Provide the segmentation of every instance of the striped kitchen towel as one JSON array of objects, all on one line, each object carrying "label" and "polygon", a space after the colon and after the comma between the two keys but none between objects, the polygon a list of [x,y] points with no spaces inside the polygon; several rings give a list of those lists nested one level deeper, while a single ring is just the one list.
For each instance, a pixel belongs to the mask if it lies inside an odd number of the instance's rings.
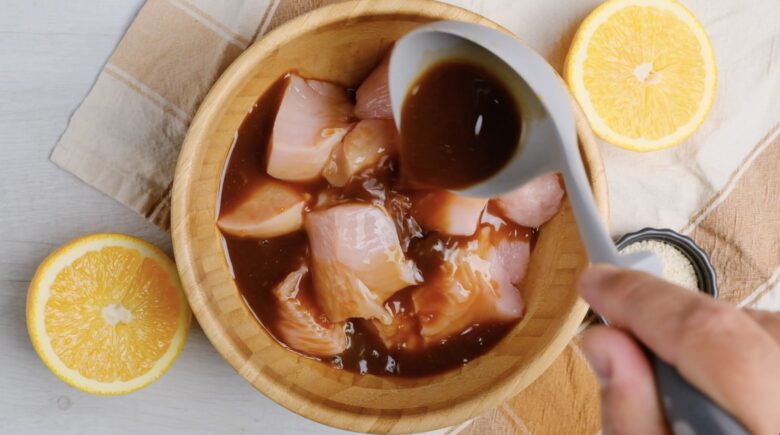
[{"label": "striped kitchen towel", "polygon": [[[780,310],[780,79],[780,2],[769,0],[720,1],[682,0],[702,21],[712,40],[719,66],[719,87],[714,108],[701,130],[678,148],[642,155],[601,143],[610,188],[612,232],[616,235],[648,226],[674,228],[690,235],[709,253],[719,274],[722,298],[742,306]],[[171,186],[179,148],[198,105],[218,76],[252,41],[289,19],[333,0],[147,0],[53,150],[52,161],[162,227],[169,228]],[[580,351],[579,340],[575,338],[556,361],[533,385],[497,409],[462,425],[439,432],[477,434],[595,434],[600,430],[598,387]],[[578,23],[601,1],[597,0],[448,0],[494,20],[518,35],[559,69]]]}]

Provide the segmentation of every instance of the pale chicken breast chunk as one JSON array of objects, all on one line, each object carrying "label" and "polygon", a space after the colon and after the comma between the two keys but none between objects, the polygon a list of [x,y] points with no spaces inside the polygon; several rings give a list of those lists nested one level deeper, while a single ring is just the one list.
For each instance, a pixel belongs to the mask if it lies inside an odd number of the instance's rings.
[{"label": "pale chicken breast chunk", "polygon": [[382,304],[395,292],[418,282],[419,274],[413,262],[407,259],[402,251],[393,221],[382,208],[362,203],[347,203],[320,210],[316,210],[308,214],[304,222],[304,227],[309,238],[313,271],[314,288],[320,305],[329,319],[336,322],[351,318],[377,318],[387,325],[392,319],[391,315]]},{"label": "pale chicken breast chunk", "polygon": [[[420,331],[426,345],[442,341],[453,335],[460,333],[471,325],[493,323],[503,323],[522,318],[524,306],[520,292],[513,282],[522,273],[509,271],[504,262],[520,254],[506,252],[499,254],[496,248],[489,241],[489,229],[485,228],[481,232],[480,238],[450,252],[435,277],[414,290],[412,297],[421,327]],[[511,246],[515,249],[519,246]]]},{"label": "pale chicken breast chunk", "polygon": [[339,187],[346,185],[353,176],[363,170],[377,165],[383,157],[389,155],[397,148],[398,134],[394,123],[389,120],[380,120],[363,120],[358,122],[350,132],[346,135],[341,143],[335,146],[323,172],[324,177],[331,185]]},{"label": "pale chicken breast chunk", "polygon": [[424,345],[420,330],[419,322],[412,306],[408,307],[397,297],[401,292],[392,297],[385,303],[385,307],[392,313],[392,321],[388,324],[384,324],[376,319],[368,321],[370,325],[375,331],[387,349],[393,351],[414,351],[422,349]]},{"label": "pale chicken breast chunk", "polygon": [[489,199],[472,198],[458,195],[442,189],[438,189],[419,193],[412,196],[412,215],[422,228],[429,231],[436,231],[447,235],[464,236],[469,236],[475,233],[480,222],[480,218]]},{"label": "pale chicken breast chunk", "polygon": [[290,233],[301,229],[303,222],[303,212],[307,199],[307,194],[302,193],[280,182],[268,180],[259,185],[254,187],[250,193],[236,208],[221,215],[217,223],[218,226],[224,233],[239,237],[270,238]]},{"label": "pale chicken breast chunk", "polygon": [[520,225],[531,227],[538,227],[542,225],[554,216],[560,208],[561,202],[565,193],[557,173],[548,173],[532,180],[518,189],[497,198],[496,203],[508,218]]},{"label": "pale chicken breast chunk", "polygon": [[323,168],[334,146],[340,143],[352,126],[350,120],[353,107],[345,89],[337,85],[321,81],[304,79],[296,75],[290,75],[286,81],[280,105],[275,119],[267,154],[267,173],[280,180],[297,181],[310,181],[320,177]]},{"label": "pale chicken breast chunk", "polygon": [[376,319],[372,319],[371,322],[379,337],[387,349],[393,351],[406,351],[410,352],[422,349],[424,345],[423,339],[420,333],[418,322],[411,314],[403,313],[394,315],[390,324],[386,325]]},{"label": "pale chicken breast chunk", "polygon": [[292,348],[300,352],[315,356],[329,356],[341,353],[349,346],[344,323],[331,323],[316,307],[312,302],[302,297],[300,286],[309,270],[305,265],[292,272],[279,284],[272,290],[278,305],[278,317],[276,327],[281,339]]},{"label": "pale chicken breast chunk", "polygon": [[390,54],[388,54],[375,68],[363,82],[356,92],[356,97],[355,114],[358,118],[365,119],[392,119],[393,117],[389,91],[389,64]]},{"label": "pale chicken breast chunk", "polygon": [[528,266],[530,258],[530,246],[528,241],[505,238],[497,242],[494,249],[489,252],[489,260],[494,268],[501,268],[508,273],[509,280],[513,285],[518,285],[525,276]]}]

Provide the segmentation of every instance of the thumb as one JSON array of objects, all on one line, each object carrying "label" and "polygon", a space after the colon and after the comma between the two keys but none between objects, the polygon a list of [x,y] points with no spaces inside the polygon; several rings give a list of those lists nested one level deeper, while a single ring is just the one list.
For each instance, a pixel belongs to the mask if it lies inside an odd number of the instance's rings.
[{"label": "thumb", "polygon": [[617,329],[598,325],[586,331],[583,337],[583,350],[601,386],[602,421],[604,434],[614,434],[618,435],[639,433],[653,435],[660,435],[669,433],[660,405],[651,368],[638,344],[627,334]]}]

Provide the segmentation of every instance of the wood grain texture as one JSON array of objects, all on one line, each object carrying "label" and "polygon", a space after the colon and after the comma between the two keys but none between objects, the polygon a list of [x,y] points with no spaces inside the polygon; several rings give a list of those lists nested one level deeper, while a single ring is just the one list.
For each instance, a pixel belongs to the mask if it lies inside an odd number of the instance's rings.
[{"label": "wood grain texture", "polygon": [[[400,379],[363,376],[333,369],[284,349],[271,338],[247,310],[230,274],[215,221],[218,195],[222,171],[237,128],[258,97],[282,74],[293,68],[303,75],[354,85],[367,74],[390,43],[419,24],[439,19],[468,21],[499,27],[486,19],[452,6],[419,0],[396,1],[378,0],[370,2],[351,2],[330,6],[300,17],[276,29],[246,51],[220,78],[201,106],[191,126],[178,163],[173,195],[172,227],[177,264],[192,307],[199,322],[218,351],[248,381],[267,396],[291,410],[319,422],[356,431],[381,432],[407,432],[428,430],[458,423],[496,406],[528,385],[550,365],[572,337],[587,309],[572,287],[578,271],[586,262],[569,205],[565,203],[560,213],[543,228],[523,288],[528,313],[499,345],[482,357],[457,370],[421,379]],[[607,192],[598,149],[585,123],[577,123],[598,206],[606,216]]]}]

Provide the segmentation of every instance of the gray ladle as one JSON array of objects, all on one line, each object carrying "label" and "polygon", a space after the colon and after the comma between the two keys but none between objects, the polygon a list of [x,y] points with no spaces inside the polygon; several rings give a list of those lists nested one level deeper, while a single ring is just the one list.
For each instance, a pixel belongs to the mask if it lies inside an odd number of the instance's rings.
[{"label": "gray ladle", "polygon": [[[660,259],[647,253],[620,257],[597,212],[577,144],[577,137],[570,99],[564,84],[554,70],[535,52],[507,34],[482,26],[468,23],[444,21],[425,25],[404,36],[396,43],[391,56],[389,70],[389,86],[394,118],[402,132],[401,112],[405,98],[417,80],[429,67],[443,60],[462,59],[477,63],[495,74],[509,89],[515,97],[521,113],[522,130],[517,152],[502,170],[489,179],[456,193],[469,196],[492,197],[513,190],[541,174],[556,171],[562,174],[581,237],[591,262],[643,270],[660,276]],[[647,350],[653,366],[658,387],[670,426],[676,434],[729,435],[747,433],[743,427],[726,412],[682,378],[675,369]]]}]

